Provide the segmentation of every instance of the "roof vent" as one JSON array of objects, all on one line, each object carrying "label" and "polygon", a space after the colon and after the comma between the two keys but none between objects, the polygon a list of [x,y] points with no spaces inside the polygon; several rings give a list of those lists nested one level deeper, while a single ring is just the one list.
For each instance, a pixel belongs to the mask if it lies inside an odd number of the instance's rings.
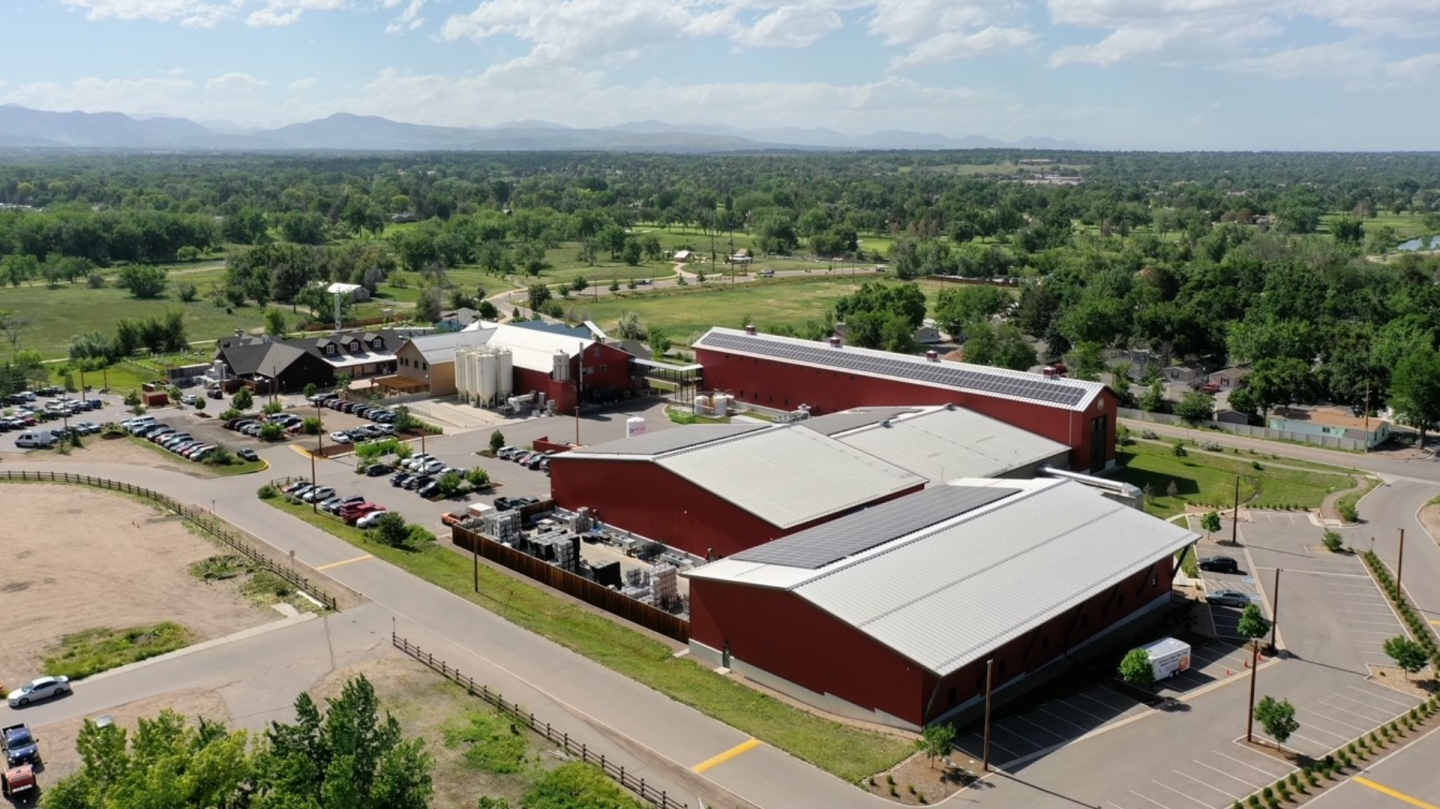
[{"label": "roof vent", "polygon": [[838,335],[832,335],[829,340],[830,346],[834,348],[840,348],[842,344],[842,338]]},{"label": "roof vent", "polygon": [[757,331],[756,327],[752,324],[747,324],[745,327],[745,333],[752,336],[756,335]]},{"label": "roof vent", "polygon": [[928,350],[925,355],[927,361],[932,362],[939,362],[939,356],[937,351],[933,350]]}]

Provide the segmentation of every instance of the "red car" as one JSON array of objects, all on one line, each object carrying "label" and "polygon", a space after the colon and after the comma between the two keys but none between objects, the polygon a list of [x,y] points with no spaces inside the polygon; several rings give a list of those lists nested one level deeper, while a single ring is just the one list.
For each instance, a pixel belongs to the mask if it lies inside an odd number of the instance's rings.
[{"label": "red car", "polygon": [[352,523],[369,513],[379,510],[383,510],[383,507],[373,503],[366,502],[347,505],[341,509],[340,516],[346,523]]}]

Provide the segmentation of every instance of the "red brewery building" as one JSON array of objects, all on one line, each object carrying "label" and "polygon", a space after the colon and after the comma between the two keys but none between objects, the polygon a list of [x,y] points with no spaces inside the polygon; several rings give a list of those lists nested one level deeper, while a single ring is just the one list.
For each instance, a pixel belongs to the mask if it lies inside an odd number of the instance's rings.
[{"label": "red brewery building", "polygon": [[585,507],[601,522],[704,558],[723,557],[788,535],[868,506],[918,491],[928,483],[927,478],[797,423],[785,425],[700,425],[659,431],[569,451],[551,457],[551,490],[558,507],[576,512]]},{"label": "red brewery building", "polygon": [[962,480],[885,503],[682,573],[690,579],[691,652],[801,701],[836,714],[913,730],[976,707],[984,698],[987,660],[993,660],[996,691],[1033,676],[1116,628],[1169,604],[1175,552],[1198,540],[1196,534],[1104,497],[1100,492],[1071,480]]},{"label": "red brewery building", "polygon": [[847,346],[839,337],[819,342],[756,333],[753,327],[737,330],[716,327],[694,343],[696,362],[704,367],[705,388],[734,396],[739,401],[781,410],[795,410],[805,405],[814,416],[859,407],[955,404],[1064,444],[1071,449],[1069,466],[1072,470],[1097,472],[1112,466],[1115,458],[1116,396],[1100,383],[1045,376],[985,366],[941,361],[935,352],[917,356]]}]

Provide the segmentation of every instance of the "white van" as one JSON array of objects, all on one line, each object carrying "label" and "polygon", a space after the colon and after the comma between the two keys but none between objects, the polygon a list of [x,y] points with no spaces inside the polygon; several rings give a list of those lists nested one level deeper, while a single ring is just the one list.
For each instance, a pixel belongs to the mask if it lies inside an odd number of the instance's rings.
[{"label": "white van", "polygon": [[19,434],[16,439],[16,446],[20,448],[48,448],[56,444],[56,438],[49,430],[42,431],[26,431]]},{"label": "white van", "polygon": [[1155,681],[1175,676],[1190,669],[1192,650],[1189,645],[1175,638],[1164,638],[1141,648],[1147,653],[1151,661]]}]

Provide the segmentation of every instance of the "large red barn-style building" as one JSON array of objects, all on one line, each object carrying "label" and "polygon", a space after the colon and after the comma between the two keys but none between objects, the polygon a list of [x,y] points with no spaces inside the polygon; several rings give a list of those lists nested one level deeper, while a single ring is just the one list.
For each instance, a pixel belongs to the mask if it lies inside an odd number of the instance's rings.
[{"label": "large red barn-style building", "polygon": [[987,660],[993,660],[996,690],[1032,676],[1099,637],[1169,603],[1175,552],[1199,539],[1194,533],[1110,500],[1080,482],[1052,480],[962,480],[885,503],[684,573],[690,579],[691,651],[698,659],[728,668],[804,702],[836,714],[914,730],[972,708],[984,699]]},{"label": "large red barn-style building", "polygon": [[828,343],[754,333],[754,329],[713,328],[694,344],[697,362],[704,367],[705,386],[751,404],[791,411],[805,404],[814,415],[860,407],[953,404],[984,414],[1071,447],[1070,469],[1101,472],[1115,463],[1115,395],[1100,383],[1049,377],[984,366],[944,362],[932,354],[922,357],[846,346],[837,337]]}]

